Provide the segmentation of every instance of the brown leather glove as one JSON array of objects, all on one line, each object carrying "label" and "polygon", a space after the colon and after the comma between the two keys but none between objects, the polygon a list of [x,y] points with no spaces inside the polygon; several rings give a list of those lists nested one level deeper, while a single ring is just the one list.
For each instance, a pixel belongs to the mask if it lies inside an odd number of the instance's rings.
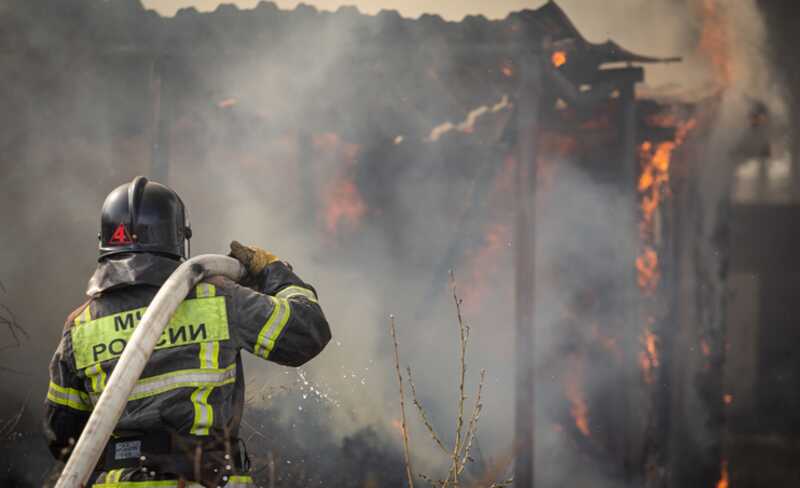
[{"label": "brown leather glove", "polygon": [[241,262],[245,267],[250,276],[257,276],[268,265],[279,260],[277,256],[261,248],[253,246],[246,246],[234,240],[230,244],[230,256]]}]

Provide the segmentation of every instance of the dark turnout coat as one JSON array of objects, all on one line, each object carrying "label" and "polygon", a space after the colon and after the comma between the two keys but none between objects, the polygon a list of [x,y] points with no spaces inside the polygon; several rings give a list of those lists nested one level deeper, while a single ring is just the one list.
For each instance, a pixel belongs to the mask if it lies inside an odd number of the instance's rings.
[{"label": "dark turnout coat", "polygon": [[[157,452],[170,443],[168,455],[174,457],[179,452],[194,452],[196,446],[230,455],[230,444],[236,441],[244,400],[244,387],[241,354],[242,350],[283,365],[298,366],[316,356],[330,340],[331,334],[314,289],[303,281],[283,262],[270,263],[248,288],[225,278],[212,278],[196,286],[182,303],[165,330],[132,393],[112,439],[123,440],[97,467],[96,486],[116,486],[127,480],[143,480],[141,472],[155,480],[179,476],[192,480],[192,473],[171,473],[182,468],[163,464],[153,467],[141,466],[139,460],[155,447]],[[72,444],[79,436],[133,330],[161,285],[179,265],[177,261],[151,254],[130,254],[101,262],[89,283],[89,300],[71,314],[66,322],[61,340],[50,364],[50,381],[46,404],[45,429],[50,449],[57,458],[66,459]],[[135,469],[109,471],[113,468],[135,465]],[[236,486],[236,478],[231,478],[227,486]]]}]

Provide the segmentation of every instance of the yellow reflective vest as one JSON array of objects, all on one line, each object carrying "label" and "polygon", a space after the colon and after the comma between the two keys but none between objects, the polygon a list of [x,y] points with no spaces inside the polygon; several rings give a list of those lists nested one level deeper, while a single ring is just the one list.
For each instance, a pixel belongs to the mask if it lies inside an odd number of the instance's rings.
[{"label": "yellow reflective vest", "polygon": [[[116,437],[136,436],[162,432],[178,437],[185,443],[203,445],[214,439],[236,440],[244,399],[244,387],[241,350],[284,365],[299,366],[317,355],[331,339],[330,330],[313,288],[304,282],[283,262],[274,262],[244,287],[225,278],[213,278],[196,286],[181,304],[161,336],[154,351],[132,393],[115,431]],[[129,339],[159,287],[179,263],[170,259],[148,254],[128,254],[101,262],[90,283],[89,300],[70,315],[50,365],[50,381],[46,401],[45,429],[51,451],[57,458],[66,459],[73,441],[77,439]],[[100,485],[108,477],[108,473],[97,472],[95,478]],[[130,456],[146,456],[146,452],[132,450]],[[121,472],[121,479],[131,478]]]}]

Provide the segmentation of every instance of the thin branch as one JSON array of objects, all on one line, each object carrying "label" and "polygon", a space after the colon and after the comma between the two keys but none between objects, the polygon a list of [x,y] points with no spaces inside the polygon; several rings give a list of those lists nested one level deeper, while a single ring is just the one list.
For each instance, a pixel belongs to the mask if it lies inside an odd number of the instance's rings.
[{"label": "thin branch", "polygon": [[472,412],[467,430],[467,438],[464,447],[459,475],[463,470],[467,463],[471,458],[469,457],[472,446],[477,430],[478,422],[482,408],[481,400],[482,390],[484,384],[486,369],[480,371],[480,379]]},{"label": "thin branch", "polygon": [[512,485],[513,483],[513,478],[509,478],[509,479],[499,482],[492,483],[489,488],[504,488]]},{"label": "thin branch", "polygon": [[19,340],[16,334],[17,330],[18,331],[27,338],[29,337],[27,333],[18,323],[15,316],[11,310],[5,304],[0,304],[0,309],[6,313],[8,317],[0,316],[0,323],[7,326],[19,345]]},{"label": "thin branch", "polygon": [[23,415],[30,396],[30,390],[21,406],[17,413],[0,427],[0,438],[6,438],[12,434],[14,430],[21,420]]},{"label": "thin branch", "polygon": [[459,486],[458,476],[461,471],[459,467],[459,455],[462,449],[462,436],[464,425],[464,405],[466,398],[464,391],[466,368],[466,362],[465,358],[468,334],[467,328],[464,323],[461,310],[461,301],[457,294],[454,272],[450,270],[450,281],[453,298],[456,308],[459,330],[459,342],[460,346],[459,357],[459,388],[458,415],[456,423],[455,441],[452,454],[452,461],[450,478],[452,478],[454,488]]},{"label": "thin branch", "polygon": [[517,449],[512,445],[501,454],[499,458],[491,461],[490,466],[484,473],[483,477],[473,485],[477,488],[497,488],[509,486],[513,483],[513,477],[509,477],[503,481],[497,481],[503,476],[507,476],[515,458]]},{"label": "thin branch", "polygon": [[25,339],[29,339],[29,335],[25,329],[19,325],[13,312],[5,304],[0,304],[0,312],[5,312],[0,314],[0,324],[7,327],[14,341],[13,345],[3,347],[2,350],[14,347],[18,347],[22,344],[18,333],[22,335]]},{"label": "thin branch", "polygon": [[396,329],[394,315],[390,315],[390,329],[393,342],[394,351],[395,367],[398,381],[401,411],[401,428],[403,443],[406,472],[409,484],[409,488],[414,488],[414,480],[413,471],[410,458],[408,437],[405,410],[405,399],[402,376],[400,368],[399,349],[396,334]]},{"label": "thin branch", "polygon": [[245,440],[245,442],[249,442],[252,437],[257,435],[265,439],[265,440],[269,440],[263,433],[251,425],[245,420],[242,417],[241,421],[242,425],[252,430],[252,434]]},{"label": "thin branch", "polygon": [[[0,371],[6,372],[23,376],[27,376],[30,374],[29,373],[10,368],[4,366],[0,366]],[[0,349],[0,351],[1,351],[7,348],[2,348],[4,349]]]},{"label": "thin branch", "polygon": [[[417,475],[433,488],[459,488],[460,479],[467,464],[473,461],[470,455],[474,444],[477,445],[477,428],[482,410],[482,393],[485,382],[485,370],[481,370],[475,398],[470,417],[465,426],[465,404],[467,397],[465,393],[466,373],[466,355],[470,329],[464,322],[461,308],[462,302],[457,293],[454,274],[451,269],[450,274],[450,282],[457,315],[459,332],[459,382],[458,413],[456,424],[455,440],[452,451],[446,448],[429,419],[426,412],[418,398],[410,366],[406,368],[408,384],[411,390],[411,397],[425,426],[436,444],[447,455],[451,462],[446,479],[435,479],[421,473]],[[394,316],[390,316],[390,330],[393,342],[395,368],[397,376],[400,397],[401,419],[405,465],[410,488],[413,488],[413,474],[410,457],[408,433],[405,412],[405,394],[402,374],[400,367],[399,351]],[[510,486],[514,479],[502,481],[491,481],[500,473],[496,473],[477,484],[470,483],[471,487],[506,488]]]},{"label": "thin branch", "polygon": [[417,475],[424,481],[428,483],[431,487],[435,488],[441,486],[445,482],[441,480],[435,480],[431,478],[424,474],[421,473]]},{"label": "thin branch", "polygon": [[446,448],[427,417],[426,411],[422,406],[418,399],[410,367],[407,367],[408,382],[410,386],[413,402],[416,406],[423,423],[428,430],[435,443],[440,447],[445,454],[449,454],[449,450]]}]

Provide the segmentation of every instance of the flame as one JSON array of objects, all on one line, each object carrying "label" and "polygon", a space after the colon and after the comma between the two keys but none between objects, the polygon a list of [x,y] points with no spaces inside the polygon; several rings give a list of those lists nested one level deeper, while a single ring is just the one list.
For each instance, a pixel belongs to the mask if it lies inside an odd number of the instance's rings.
[{"label": "flame", "polygon": [[354,182],[347,179],[341,178],[330,185],[326,194],[325,224],[326,230],[330,233],[334,233],[343,226],[347,226],[352,229],[357,227],[363,217],[366,213],[366,206]]},{"label": "flame", "polygon": [[721,473],[720,478],[715,488],[729,488],[728,460],[723,460],[721,464]]},{"label": "flame", "polygon": [[482,246],[468,257],[469,262],[468,267],[471,271],[471,278],[464,288],[463,295],[464,304],[471,310],[479,309],[483,298],[489,288],[486,278],[493,274],[500,254],[504,249],[508,249],[511,238],[511,227],[504,223],[495,223],[488,228],[484,236]]},{"label": "flame", "polygon": [[353,171],[357,164],[361,147],[357,144],[350,143],[343,139],[338,134],[331,132],[312,134],[311,141],[318,157],[328,159],[339,167],[338,171],[331,180],[322,190],[321,200],[324,205],[321,216],[326,231],[331,235],[343,229],[353,230],[357,228],[368,209],[352,176]]},{"label": "flame", "polygon": [[504,61],[501,65],[500,69],[502,74],[506,77],[511,77],[514,75],[514,71],[513,66],[510,61]]},{"label": "flame", "polygon": [[234,97],[230,97],[222,100],[217,103],[217,107],[220,108],[229,108],[237,104],[238,100]]},{"label": "flame", "polygon": [[655,293],[660,279],[660,271],[658,265],[658,255],[653,248],[647,246],[641,255],[636,258],[636,268],[638,272],[637,280],[639,288],[647,295],[651,295]]},{"label": "flame", "polygon": [[732,404],[733,400],[733,395],[728,393],[725,393],[723,397],[723,402],[727,405],[728,405]]},{"label": "flame", "polygon": [[[654,296],[658,290],[661,277],[656,230],[656,213],[665,197],[669,195],[670,170],[673,151],[685,142],[687,135],[696,125],[695,118],[677,124],[674,140],[655,143],[645,140],[640,147],[640,159],[642,163],[642,171],[636,188],[641,196],[639,232],[642,241],[641,250],[635,261],[637,273],[637,283],[643,294],[648,297]],[[651,330],[657,319],[653,315],[648,319],[641,338],[643,348],[638,354],[644,382],[649,385],[653,384],[656,378],[655,371],[659,366],[658,338]],[[653,122],[666,127],[675,122],[671,115],[660,115]]]},{"label": "flame", "polygon": [[[647,328],[645,328],[642,339],[641,339],[644,346],[644,350],[640,352],[640,363],[642,368],[645,384],[653,384],[655,380],[655,375],[654,370],[659,367],[659,356],[657,348],[657,337]],[[650,323],[654,322],[654,318],[651,318]]]},{"label": "flame", "polygon": [[588,407],[581,386],[583,382],[583,363],[581,357],[573,356],[571,363],[566,372],[565,377],[565,394],[571,405],[570,412],[577,428],[584,436],[589,437],[591,436],[588,419]]},{"label": "flame", "polygon": [[578,141],[573,135],[569,135],[553,131],[543,130],[540,135],[540,139],[539,143],[541,147],[541,151],[549,156],[566,157],[576,152],[578,145]]},{"label": "flame", "polygon": [[703,356],[708,357],[710,356],[711,352],[710,346],[709,346],[708,342],[704,339],[700,342],[701,347],[701,351],[703,355]]},{"label": "flame", "polygon": [[640,147],[640,158],[642,162],[642,169],[637,188],[642,197],[640,205],[641,213],[641,218],[639,230],[641,238],[646,242],[641,253],[636,260],[636,267],[638,271],[638,285],[646,295],[651,295],[657,290],[660,278],[660,273],[658,267],[658,256],[654,246],[648,243],[652,241],[655,227],[655,214],[664,198],[669,194],[670,168],[673,151],[684,143],[689,132],[696,127],[696,119],[690,119],[677,125],[675,132],[675,140],[661,142],[655,145],[650,141],[644,141]]},{"label": "flame", "polygon": [[601,114],[581,123],[579,126],[580,129],[593,130],[598,130],[607,129],[612,126],[612,122],[608,115],[609,114]]},{"label": "flame", "polygon": [[674,113],[659,113],[648,116],[646,119],[646,125],[655,127],[664,128],[670,128],[675,127],[680,124],[676,117]]},{"label": "flame", "polygon": [[643,194],[641,206],[642,214],[642,229],[650,227],[655,212],[658,208],[665,192],[668,188],[671,157],[673,151],[677,146],[675,141],[660,142],[653,151],[652,142],[646,141],[641,145],[641,153],[645,162],[638,184],[638,191]]},{"label": "flame", "polygon": [[717,0],[702,0],[699,10],[702,21],[702,29],[698,45],[698,53],[705,58],[711,68],[714,81],[723,88],[729,86],[733,79],[733,66],[731,60],[731,34],[729,30],[729,25],[726,13],[720,6]]},{"label": "flame", "polygon": [[552,53],[551,60],[554,66],[558,68],[567,63],[567,55],[565,51],[556,51]]}]

